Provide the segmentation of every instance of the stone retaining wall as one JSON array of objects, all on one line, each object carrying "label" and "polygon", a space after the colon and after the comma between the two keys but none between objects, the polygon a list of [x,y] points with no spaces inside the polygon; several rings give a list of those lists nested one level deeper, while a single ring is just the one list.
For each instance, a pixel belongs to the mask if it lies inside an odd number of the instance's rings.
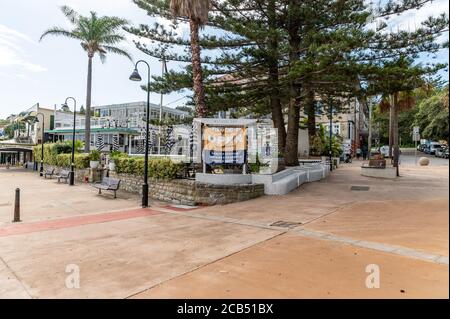
[{"label": "stone retaining wall", "polygon": [[[197,182],[193,180],[179,179],[181,180],[169,180],[165,181],[159,180],[149,180],[149,195],[159,200],[166,201],[178,204],[189,205],[195,205],[199,204],[208,205],[226,204],[235,202],[244,201],[264,195],[264,184],[258,184],[221,185],[215,185]],[[114,172],[110,172],[110,177],[121,179],[121,184],[120,188],[126,191],[140,194],[142,185],[142,177],[128,174],[118,174]]]},{"label": "stone retaining wall", "polygon": [[[85,168],[87,169],[75,169],[75,180],[80,182],[84,182],[84,178],[86,177],[90,177],[91,175],[91,169],[89,168]],[[56,166],[48,165],[44,165],[44,170],[45,170],[49,168],[54,168],[55,170],[55,175],[56,175],[63,169],[69,170],[70,172],[70,168],[63,168]],[[38,172],[39,170],[39,165],[38,167]],[[96,180],[98,180],[99,176]]]}]

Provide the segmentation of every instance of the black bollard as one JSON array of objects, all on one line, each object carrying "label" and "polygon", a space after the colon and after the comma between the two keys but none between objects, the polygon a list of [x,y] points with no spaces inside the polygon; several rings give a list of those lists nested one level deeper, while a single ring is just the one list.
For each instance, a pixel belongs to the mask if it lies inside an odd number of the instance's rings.
[{"label": "black bollard", "polygon": [[20,189],[18,188],[16,188],[15,193],[15,205],[14,214],[14,218],[13,222],[20,222]]}]

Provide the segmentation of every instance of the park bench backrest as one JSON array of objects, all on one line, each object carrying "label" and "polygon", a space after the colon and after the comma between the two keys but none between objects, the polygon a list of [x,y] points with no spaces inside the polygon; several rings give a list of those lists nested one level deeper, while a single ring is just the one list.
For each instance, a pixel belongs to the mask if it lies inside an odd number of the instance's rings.
[{"label": "park bench backrest", "polygon": [[70,173],[68,170],[60,170],[62,171],[58,174],[62,177],[68,177]]},{"label": "park bench backrest", "polygon": [[53,174],[55,169],[53,168],[47,168],[46,170],[46,174]]},{"label": "park bench backrest", "polygon": [[120,180],[119,179],[104,177],[101,184],[108,187],[108,188],[117,190],[118,189],[120,184]]}]

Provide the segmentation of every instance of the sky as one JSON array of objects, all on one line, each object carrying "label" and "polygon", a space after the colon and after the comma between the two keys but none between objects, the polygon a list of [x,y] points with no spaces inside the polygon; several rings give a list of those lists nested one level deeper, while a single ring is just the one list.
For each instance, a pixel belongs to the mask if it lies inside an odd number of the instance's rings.
[{"label": "sky", "polygon": [[[156,21],[146,15],[145,11],[139,8],[129,0],[0,0],[0,118],[4,118],[11,114],[16,114],[38,103],[42,106],[53,108],[55,104],[60,106],[69,95],[76,98],[79,106],[85,104],[86,92],[87,56],[76,40],[50,36],[39,43],[39,36],[48,28],[54,26],[71,27],[58,8],[62,5],[68,5],[85,16],[91,11],[95,11],[100,15],[113,15],[128,19],[133,26],[141,23],[152,24]],[[134,66],[132,62],[121,56],[109,55],[105,64],[101,63],[98,57],[94,60],[93,71],[93,84],[92,105],[99,105],[142,101],[146,99],[145,92],[140,89],[139,84],[128,79]],[[449,4],[447,0],[437,0],[418,11],[414,10],[391,20],[395,27],[408,29],[412,28],[428,16],[444,12],[449,13]],[[131,53],[134,61],[144,59],[149,62],[153,73],[161,74],[161,62],[144,54],[135,48],[130,35],[129,41],[120,45]],[[164,96],[164,105],[171,107],[184,104],[187,92],[180,94],[176,93]],[[448,50],[438,53],[436,61],[448,62]],[[160,100],[159,94],[151,93],[151,103],[159,104]],[[179,62],[168,62],[168,69],[180,68]],[[188,30],[186,26],[179,31],[187,34]],[[432,57],[424,56],[421,60],[426,61]],[[443,75],[448,80],[448,70]],[[141,69],[142,75],[146,74],[145,70]],[[444,36],[448,39],[448,33]]]}]

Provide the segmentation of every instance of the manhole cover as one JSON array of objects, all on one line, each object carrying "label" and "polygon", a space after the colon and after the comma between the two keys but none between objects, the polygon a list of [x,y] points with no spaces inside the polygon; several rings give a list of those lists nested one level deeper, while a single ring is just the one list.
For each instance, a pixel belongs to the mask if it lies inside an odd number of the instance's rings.
[{"label": "manhole cover", "polygon": [[370,189],[370,187],[368,186],[351,186],[351,190],[354,191],[369,191]]},{"label": "manhole cover", "polygon": [[286,228],[294,228],[302,224],[297,222],[282,221],[278,221],[273,223],[269,226],[281,227]]}]

